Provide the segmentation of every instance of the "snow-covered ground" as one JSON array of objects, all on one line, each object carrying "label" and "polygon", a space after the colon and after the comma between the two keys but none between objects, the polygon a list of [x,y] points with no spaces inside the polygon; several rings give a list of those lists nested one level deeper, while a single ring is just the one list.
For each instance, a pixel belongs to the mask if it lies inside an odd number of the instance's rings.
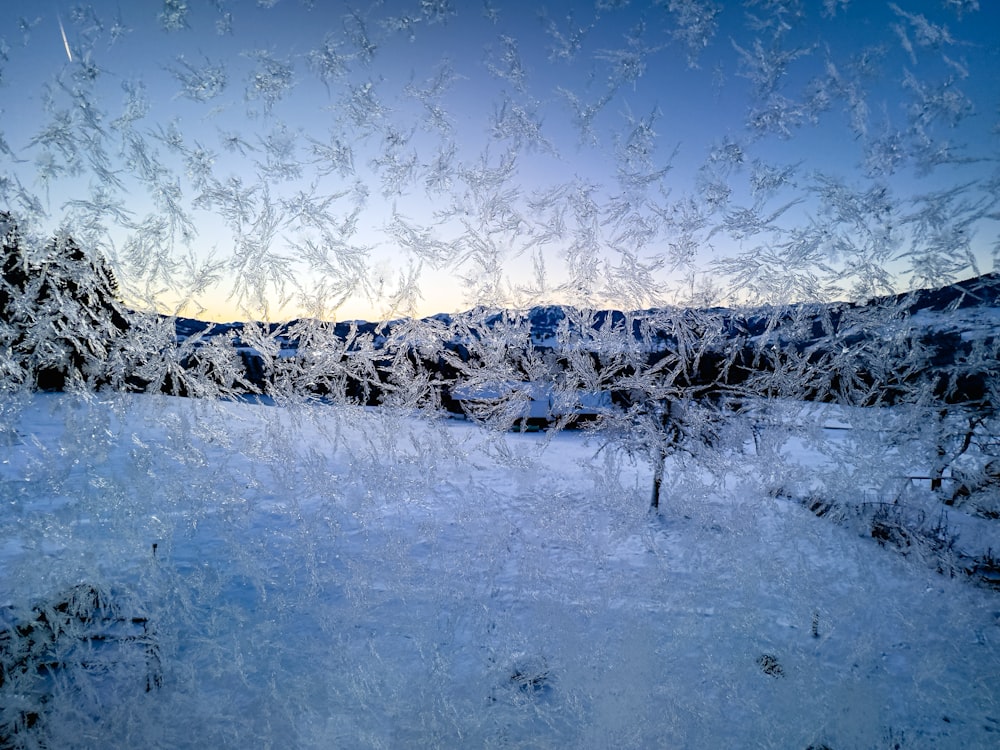
[{"label": "snow-covered ground", "polygon": [[[777,489],[812,481],[803,465],[821,472],[813,433],[758,435],[759,451],[735,422],[728,445],[697,464],[683,455],[671,459],[661,513],[648,514],[651,467],[579,433],[495,435],[470,424],[350,407],[288,408],[144,396],[79,397],[47,394],[5,400],[0,445],[0,625],[8,655],[0,691],[0,747],[556,747],[993,748],[1000,738],[1000,594],[950,577],[781,496]],[[844,465],[837,492],[878,472],[878,454],[865,467]],[[14,658],[12,645],[42,653],[44,665]],[[95,607],[62,606],[90,596]],[[40,614],[64,624],[45,631]]]}]

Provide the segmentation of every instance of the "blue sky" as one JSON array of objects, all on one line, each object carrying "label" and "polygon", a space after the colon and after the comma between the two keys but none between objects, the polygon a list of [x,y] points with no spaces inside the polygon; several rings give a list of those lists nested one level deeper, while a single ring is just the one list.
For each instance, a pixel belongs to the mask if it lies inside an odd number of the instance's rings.
[{"label": "blue sky", "polygon": [[[882,271],[898,286],[990,271],[998,233],[988,196],[998,177],[997,5],[956,0],[888,3],[665,0],[660,2],[534,3],[385,2],[355,6],[337,2],[99,2],[73,5],[5,4],[0,134],[10,149],[0,155],[1,199],[40,235],[64,227],[113,259],[132,301],[210,318],[319,316],[376,318],[464,309],[477,304],[520,306],[549,302],[628,308],[680,301],[758,300],[828,294],[839,284],[848,296],[878,290]],[[848,196],[869,196],[864,216],[847,215]],[[889,197],[884,217],[869,208],[880,191]],[[951,218],[933,219],[934,205]]]}]

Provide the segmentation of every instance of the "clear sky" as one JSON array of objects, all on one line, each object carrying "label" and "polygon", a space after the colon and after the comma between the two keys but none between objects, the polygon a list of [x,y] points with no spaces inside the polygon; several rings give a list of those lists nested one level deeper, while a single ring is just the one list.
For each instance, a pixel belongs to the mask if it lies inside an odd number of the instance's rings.
[{"label": "clear sky", "polygon": [[214,319],[311,315],[338,319],[452,312],[478,304],[516,306],[553,302],[632,309],[677,301],[819,297],[839,285],[849,296],[994,270],[1000,125],[999,3],[970,0],[897,1],[821,0],[527,2],[419,0],[351,4],[318,0],[179,0],[40,5],[8,0],[0,13],[0,207],[9,207],[39,237],[63,227],[112,259],[132,302]]}]

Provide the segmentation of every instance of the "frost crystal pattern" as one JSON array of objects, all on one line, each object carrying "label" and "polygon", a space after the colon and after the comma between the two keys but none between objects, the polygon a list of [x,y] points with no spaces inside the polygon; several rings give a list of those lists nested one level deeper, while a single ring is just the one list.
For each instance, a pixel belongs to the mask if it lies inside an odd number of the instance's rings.
[{"label": "frost crystal pattern", "polygon": [[1000,628],[995,597],[1000,586],[1000,336],[997,6],[974,1],[631,0],[535,4],[436,0],[93,3],[47,9],[13,0],[0,45],[0,748],[149,746],[444,747],[991,747],[1000,733]]}]

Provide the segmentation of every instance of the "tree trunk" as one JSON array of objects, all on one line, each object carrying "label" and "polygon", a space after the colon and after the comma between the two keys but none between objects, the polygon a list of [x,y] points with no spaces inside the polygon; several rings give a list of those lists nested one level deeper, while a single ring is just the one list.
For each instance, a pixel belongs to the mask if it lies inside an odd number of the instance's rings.
[{"label": "tree trunk", "polygon": [[654,452],[654,456],[653,461],[654,465],[653,488],[650,508],[656,511],[659,507],[659,501],[664,471],[666,454],[661,444]]}]

